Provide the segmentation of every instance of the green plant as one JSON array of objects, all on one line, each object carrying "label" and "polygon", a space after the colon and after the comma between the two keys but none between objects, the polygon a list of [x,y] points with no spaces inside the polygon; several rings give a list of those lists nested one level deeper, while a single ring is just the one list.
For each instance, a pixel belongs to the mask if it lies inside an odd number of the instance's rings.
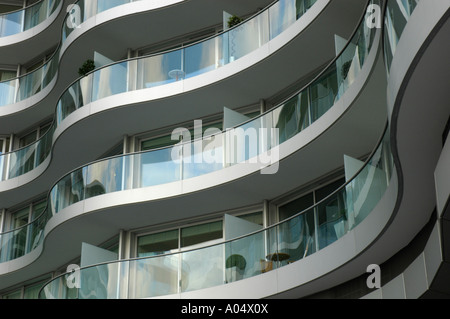
[{"label": "green plant", "polygon": [[243,19],[237,16],[233,15],[234,16],[229,17],[228,22],[228,27],[231,28],[236,25],[242,22],[243,20]]},{"label": "green plant", "polygon": [[78,70],[78,74],[81,76],[85,76],[88,73],[94,70],[95,69],[95,65],[94,61],[89,59],[90,60],[86,60],[83,64]]},{"label": "green plant", "polygon": [[236,267],[241,270],[244,270],[246,266],[246,261],[244,257],[240,255],[236,254],[232,254],[234,255],[229,256],[226,261],[226,268]]}]

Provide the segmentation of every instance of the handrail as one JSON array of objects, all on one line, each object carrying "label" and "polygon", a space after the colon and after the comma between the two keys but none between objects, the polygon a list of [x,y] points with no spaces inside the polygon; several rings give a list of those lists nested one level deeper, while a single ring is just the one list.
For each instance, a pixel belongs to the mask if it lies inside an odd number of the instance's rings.
[{"label": "handrail", "polygon": [[[0,99],[0,108],[4,106],[14,104],[24,100],[40,92],[49,85],[57,72],[57,68],[52,68],[53,63],[54,65],[59,58],[58,54],[59,54],[60,45],[59,43],[55,50],[44,64],[36,69],[28,72],[0,82],[0,91],[3,86],[5,93]],[[49,9],[50,15],[54,13],[57,8],[63,4],[62,0],[55,0]],[[21,91],[22,86],[29,83],[38,84],[25,91]],[[36,5],[43,5],[49,0],[42,0],[29,6],[26,9],[30,8]],[[37,83],[33,83],[36,76],[41,78]],[[44,73],[47,68],[51,69],[50,73]],[[50,74],[51,79],[47,79],[49,74]]]},{"label": "handrail", "polygon": [[[38,223],[40,219],[47,214],[49,214],[49,202],[51,202],[51,195],[53,191],[58,184],[60,182],[66,177],[73,173],[77,171],[76,169],[66,174],[56,182],[53,185],[48,194],[49,201],[47,201],[47,206],[41,214],[32,221],[25,225],[19,228],[0,234],[3,235],[14,232],[17,232],[26,227],[32,226],[34,223]],[[142,153],[157,151],[156,149],[151,151],[147,151],[139,152],[131,154],[121,155],[110,157],[106,159],[95,161],[89,164],[83,166],[82,168],[85,168],[93,164],[100,162],[105,162],[112,159],[120,157],[130,156]],[[354,29],[354,33],[350,39],[349,43],[353,40],[359,29],[359,27]],[[360,24],[361,26],[366,13],[361,16]],[[317,79],[316,78],[310,82],[310,85],[313,85]],[[267,112],[262,115],[256,118],[258,119],[263,117],[262,116],[267,114]],[[368,0],[368,4],[375,0]],[[168,149],[171,147],[161,148],[164,149]],[[272,111],[276,109],[278,107],[274,107]],[[337,58],[333,60],[337,62]],[[333,65],[330,65],[326,70]],[[279,105],[280,108],[284,105]],[[324,74],[324,70],[321,74]],[[48,132],[52,130],[50,128]],[[242,126],[241,124],[237,127]],[[346,44],[346,49],[348,46]],[[341,54],[344,52],[342,50]],[[308,85],[304,87],[309,87]]]},{"label": "handrail", "polygon": [[34,6],[41,5],[42,3],[43,2],[48,0],[40,0],[25,7],[21,7],[21,8],[10,11],[5,12],[1,13],[0,14],[0,18],[1,18],[5,15],[7,15],[19,12],[28,10],[29,9]]},{"label": "handrail", "polygon": [[[59,97],[58,102],[55,108],[55,116],[51,125],[56,127],[58,123],[57,124],[58,113],[57,111],[59,102],[65,93],[71,89],[73,85],[78,83],[84,79],[97,72],[105,68],[136,60],[141,60],[147,58],[174,52],[180,50],[180,48],[173,49],[147,55],[116,61],[111,63],[95,69],[89,72],[85,75],[81,76],[70,83]],[[222,31],[221,33],[215,34],[204,39],[199,40],[196,42],[183,47],[181,50],[188,48],[196,44],[202,43],[214,38],[218,37],[224,33],[229,32],[238,28],[255,17],[266,11],[271,7],[280,2],[280,0],[275,0],[265,8],[246,19],[239,24],[229,29]],[[47,133],[51,131],[51,126],[40,138],[31,144],[15,150],[8,152],[3,153],[0,157],[5,157],[10,154],[13,154],[25,149],[30,148],[37,144],[46,137]],[[59,52],[64,41],[62,40],[53,54],[51,60],[55,57],[56,52]],[[13,81],[19,79],[28,75],[29,74],[25,74],[15,78],[6,80],[3,82],[8,82]],[[30,73],[40,70],[47,65],[43,65],[38,69],[31,72]],[[69,14],[67,12],[65,21],[69,18]],[[62,28],[64,29],[65,23],[64,21]],[[79,0],[76,2],[85,1],[87,0]],[[143,1],[141,0],[135,0],[138,1]],[[314,2],[317,0],[313,0]],[[0,176],[1,178],[1,171]]]},{"label": "handrail", "polygon": [[[19,13],[24,15],[39,6],[42,6],[47,4],[49,0],[42,0],[25,7],[0,14],[0,19],[8,21],[6,16],[10,16],[15,15]],[[29,29],[25,29],[26,25],[26,21],[23,19],[21,19],[20,31],[9,34],[3,36],[2,34],[3,30],[4,29],[0,28],[0,37],[5,37],[14,35],[25,31]],[[57,7],[56,2],[52,3],[51,7],[45,9],[47,13],[47,17],[53,13],[54,12],[53,10]],[[31,27],[35,27],[44,21],[41,21],[37,24]],[[57,1],[60,2],[60,0]]]},{"label": "handrail", "polygon": [[[96,268],[100,266],[126,263],[136,261],[145,261],[158,259],[178,255],[182,256],[182,255],[204,250],[208,250],[210,248],[222,246],[226,248],[228,244],[232,244],[244,239],[260,234],[262,234],[262,238],[271,237],[265,234],[271,234],[270,230],[275,230],[278,239],[278,226],[286,225],[291,221],[312,211],[317,212],[321,205],[327,202],[340,192],[346,192],[346,188],[355,181],[364,170],[373,165],[372,161],[377,153],[381,151],[387,151],[387,154],[391,155],[388,141],[389,141],[389,134],[388,123],[386,123],[385,128],[378,141],[375,147],[368,158],[357,172],[346,182],[337,189],[323,199],[311,206],[284,220],[259,230],[214,244],[201,247],[150,256],[130,258],[98,263],[84,267],[77,268],[78,273],[84,270]],[[73,272],[65,272],[67,273],[62,273],[46,282],[41,288],[38,294],[39,298],[46,297],[42,294],[48,285],[72,273]],[[309,244],[306,247],[301,259],[308,255]],[[390,176],[386,176],[386,188],[389,183]],[[308,244],[312,238],[310,235],[307,240]],[[267,250],[266,244],[262,244]],[[389,168],[386,171],[387,174],[390,170]],[[384,156],[379,156],[381,160]],[[351,229],[357,226],[355,224]],[[315,231],[313,235],[317,235]],[[275,251],[279,251],[277,247]]]}]

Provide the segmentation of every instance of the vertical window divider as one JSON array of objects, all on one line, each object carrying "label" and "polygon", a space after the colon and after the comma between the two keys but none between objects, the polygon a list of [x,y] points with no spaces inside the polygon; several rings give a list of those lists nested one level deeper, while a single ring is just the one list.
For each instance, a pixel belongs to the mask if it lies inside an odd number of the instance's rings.
[{"label": "vertical window divider", "polygon": [[[21,10],[21,32],[25,31],[25,11],[27,10]],[[26,7],[26,0],[24,0],[23,3],[23,9],[27,8]]]},{"label": "vertical window divider", "polygon": [[178,267],[177,271],[178,279],[178,293],[182,293],[182,261],[181,242],[181,230],[182,229],[178,228],[178,253],[177,251],[178,257]]},{"label": "vertical window divider", "polygon": [[13,103],[16,103],[18,99],[18,95],[20,86],[20,78],[19,78],[21,70],[21,66],[20,63],[17,67],[16,73],[16,77],[14,90]]},{"label": "vertical window divider", "polygon": [[[319,246],[319,222],[318,209],[316,205],[314,207],[314,225],[315,231],[314,229],[315,237],[315,246],[316,252],[319,251],[320,247]],[[313,191],[313,201],[315,205],[316,203],[316,193],[317,192]]]},{"label": "vertical window divider", "polygon": [[11,154],[13,147],[14,136],[15,135],[11,134],[10,139],[10,141],[8,153],[6,157],[5,156],[6,166],[6,170],[4,176],[4,180],[8,180],[9,178],[10,168],[10,164]]}]

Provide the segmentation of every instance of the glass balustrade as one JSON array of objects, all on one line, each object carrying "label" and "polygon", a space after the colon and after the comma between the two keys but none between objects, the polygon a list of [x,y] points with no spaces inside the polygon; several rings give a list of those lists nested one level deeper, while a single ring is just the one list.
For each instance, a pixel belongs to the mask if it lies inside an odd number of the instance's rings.
[{"label": "glass balustrade", "polygon": [[[280,144],[299,133],[334,105],[353,82],[361,69],[372,46],[376,29],[372,29],[367,26],[363,17],[359,27],[355,31],[349,43],[335,60],[309,85],[278,106],[258,117],[229,130],[206,136],[202,139],[177,144],[171,147],[119,156],[99,161],[75,170],[60,179],[49,192],[47,211],[30,224],[40,225],[42,231],[50,217],[67,207],[87,198],[120,191],[170,183],[214,172],[239,163],[256,163],[259,168],[272,164],[265,156]],[[20,150],[20,155],[7,154],[3,156],[15,157],[13,161],[16,165],[6,165],[6,175],[16,176],[25,171],[18,168],[25,167],[29,171],[32,166],[36,167],[50,154],[52,137],[56,126],[55,123],[38,142]],[[95,78],[95,72],[75,83],[63,95],[57,107],[70,114],[92,95],[82,93],[82,86],[91,87]],[[321,215],[321,232],[326,236],[330,224],[326,208]],[[9,241],[18,236],[12,231],[1,236]],[[114,65],[119,75],[126,63]],[[335,204],[340,210],[342,199],[336,199]],[[378,4],[380,0],[373,0],[368,2]],[[334,239],[327,238],[325,244]],[[252,143],[242,142],[248,140]],[[11,255],[7,252],[1,254]]]},{"label": "glass balustrade", "polygon": [[389,73],[391,65],[398,43],[406,25],[420,0],[400,0],[396,1],[388,0],[387,7],[385,16],[384,51],[387,69]]},{"label": "glass balustrade", "polygon": [[[93,72],[73,83],[62,95],[57,104],[56,111],[56,121],[52,130],[68,116],[78,109],[94,101],[113,95],[139,89],[143,89],[161,85],[181,80],[215,69],[231,62],[255,50],[270,40],[269,34],[270,10],[280,11],[279,6],[283,8],[282,12],[290,12],[287,16],[292,17],[291,9],[297,12],[287,25],[290,25],[298,19],[314,4],[315,0],[304,0],[300,1],[286,0],[280,0],[280,5],[274,4],[238,26],[220,34],[182,49],[132,60],[116,63]],[[18,102],[30,97],[37,93],[47,86],[57,73],[60,48],[57,49],[52,59],[42,67],[22,77],[5,82],[0,82],[1,100],[4,105]],[[12,178],[28,172],[43,162],[30,159],[35,155],[42,159],[42,154],[49,154],[48,150],[38,146],[42,141],[37,141],[35,145],[31,145],[26,148],[2,155],[4,164],[8,158],[14,162],[8,166],[4,165],[3,169],[2,180]],[[85,4],[83,0],[76,3],[83,13],[83,17],[87,18],[100,12],[131,1],[102,1],[98,0]],[[277,23],[282,23],[282,19],[277,15]],[[46,136],[46,140],[50,140],[51,136]],[[68,20],[72,16],[69,11]]]},{"label": "glass balustrade", "polygon": [[[58,48],[49,60],[44,65],[33,71],[19,77],[5,81],[0,82],[0,106],[2,106],[17,103],[26,99],[38,93],[48,86],[57,73],[59,64],[59,57],[60,49]],[[46,12],[50,14],[58,7],[60,0],[45,0],[14,14],[26,12],[27,17],[25,21],[37,21],[41,22]],[[32,22],[27,24],[31,27],[34,26]],[[2,16],[0,16],[0,21],[2,21]]]},{"label": "glass balustrade", "polygon": [[38,25],[47,19],[58,7],[61,1],[59,0],[42,0],[23,9],[18,10],[13,12],[1,14],[0,17],[0,37],[5,37],[17,34],[23,32],[32,28]]},{"label": "glass balustrade", "polygon": [[33,96],[40,92],[49,85],[56,75],[58,71],[59,57],[59,49],[57,49],[50,59],[42,66],[31,72],[14,79],[0,82],[0,107],[6,105],[17,103]]},{"label": "glass balustrade", "polygon": [[[222,67],[256,50],[278,35],[289,26],[302,17],[315,2],[315,0],[280,0],[260,12],[242,23],[232,28],[212,37],[182,48],[162,53],[116,63],[97,70],[72,85],[58,104],[57,111],[57,118],[59,122],[63,120],[75,110],[91,102],[113,95],[136,90],[150,88],[190,78]],[[106,6],[94,0],[88,7],[84,2],[80,0],[77,4],[81,15],[81,22],[98,13],[99,8],[107,8],[133,1],[115,1]],[[67,27],[65,32],[66,36],[75,28]],[[270,28],[275,28],[279,31],[271,32]]]},{"label": "glass balustrade", "polygon": [[[79,269],[76,274],[64,274],[55,278],[46,284],[40,291],[40,298],[57,299],[73,298],[86,299],[147,298],[186,292],[222,285],[266,273],[302,259],[328,246],[341,238],[364,220],[382,198],[389,184],[394,167],[390,144],[390,135],[387,129],[378,146],[364,166],[356,175],[337,190],[315,205],[277,224],[256,232],[210,246],[148,257],[110,262]],[[79,281],[77,285],[73,281],[75,276]]]}]

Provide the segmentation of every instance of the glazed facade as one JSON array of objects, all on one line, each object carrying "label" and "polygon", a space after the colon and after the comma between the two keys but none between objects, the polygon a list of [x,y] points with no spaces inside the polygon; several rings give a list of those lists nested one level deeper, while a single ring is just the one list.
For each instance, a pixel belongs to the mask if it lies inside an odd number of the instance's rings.
[{"label": "glazed facade", "polygon": [[[450,2],[355,0],[254,0],[238,5],[228,1],[129,1],[117,0],[40,1],[1,6],[0,71],[0,209],[0,297],[5,298],[87,299],[150,298],[262,298],[403,298],[448,297],[445,247],[449,190],[448,133],[450,109],[444,83],[450,69],[437,63],[449,47],[436,44],[447,35]],[[380,265],[383,286],[371,289],[366,283],[368,265]],[[233,15],[240,18],[236,26],[228,23]],[[92,60],[94,67],[82,69]],[[196,12],[186,18],[185,11]]]}]

